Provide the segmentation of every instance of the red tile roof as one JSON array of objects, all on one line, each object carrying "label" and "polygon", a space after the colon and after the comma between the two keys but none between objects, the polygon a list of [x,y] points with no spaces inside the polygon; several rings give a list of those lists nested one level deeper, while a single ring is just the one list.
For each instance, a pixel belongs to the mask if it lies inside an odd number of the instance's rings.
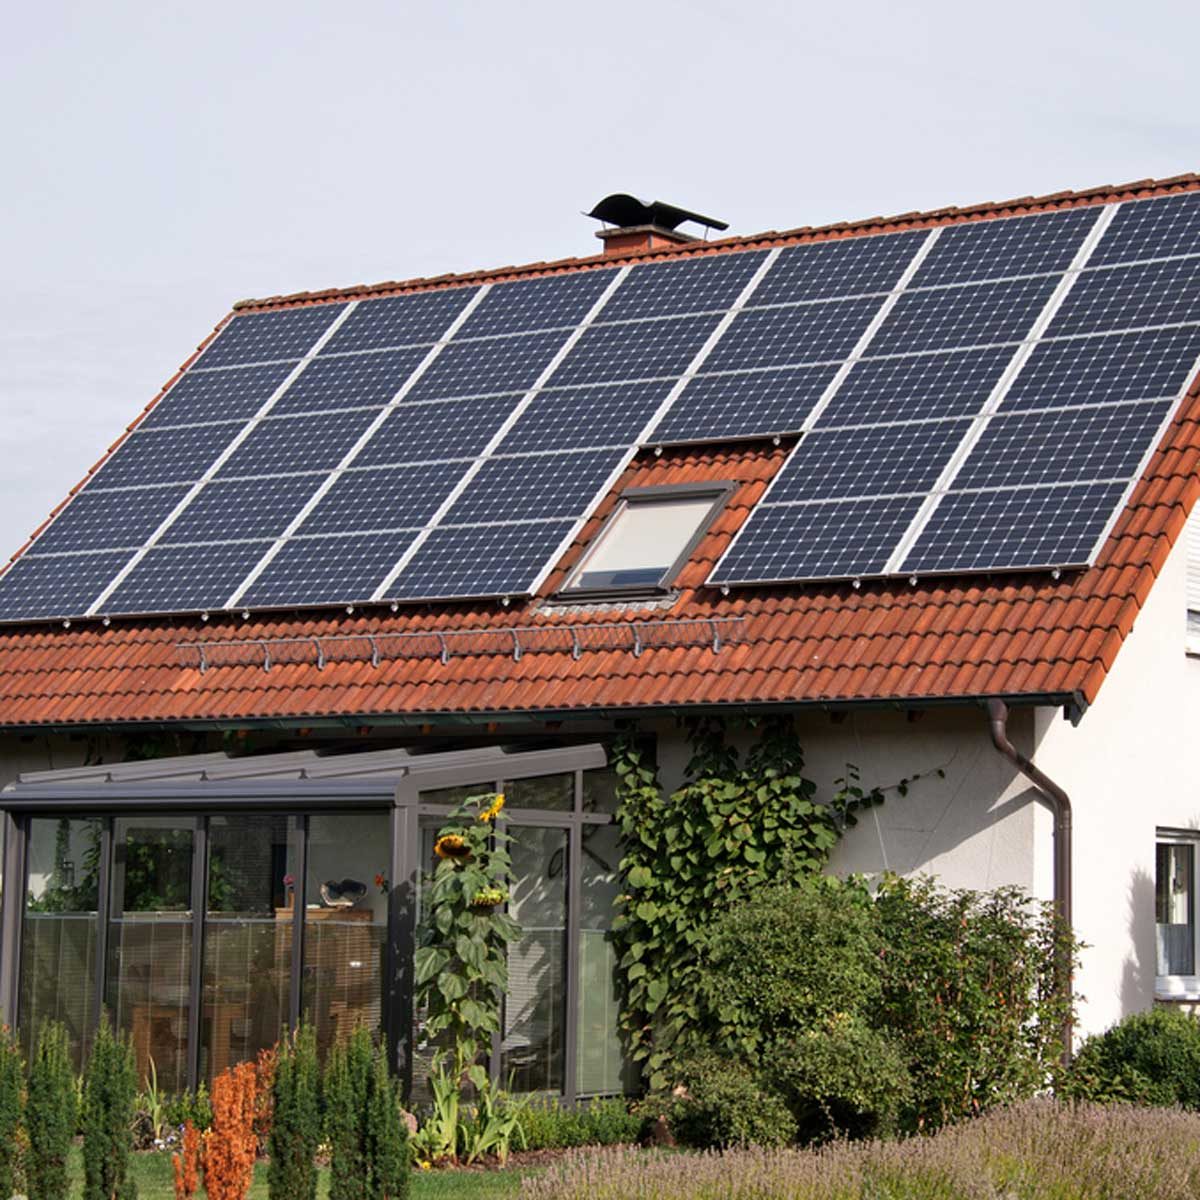
[{"label": "red tile roof", "polygon": [[[389,611],[200,620],[180,618],[0,630],[0,726],[74,726],[136,722],[229,722],[401,717],[418,721],[448,716],[558,715],[724,705],[892,703],[915,706],[992,696],[1092,703],[1187,517],[1200,485],[1200,384],[1197,380],[1092,568],[1055,579],[1044,573],[865,583],[749,589],[724,596],[702,583],[784,458],[788,448],[757,443],[736,448],[680,449],[638,456],[535,599],[512,605],[432,605]],[[544,604],[624,487],[728,479],[739,486],[679,578],[679,598],[664,611],[558,608]],[[455,652],[444,662],[436,655],[343,661],[278,661],[267,671],[257,650],[202,671],[190,643],[451,631],[575,628],[626,619],[655,620],[742,618],[737,640],[720,646],[648,645],[637,656],[628,648],[512,654]],[[673,256],[941,223],[1200,187],[1200,175],[1170,180],[808,230],[738,239],[668,252]],[[253,303],[291,304],[475,281],[476,275],[310,294]],[[614,259],[587,259],[491,273],[486,277],[585,267]]]}]

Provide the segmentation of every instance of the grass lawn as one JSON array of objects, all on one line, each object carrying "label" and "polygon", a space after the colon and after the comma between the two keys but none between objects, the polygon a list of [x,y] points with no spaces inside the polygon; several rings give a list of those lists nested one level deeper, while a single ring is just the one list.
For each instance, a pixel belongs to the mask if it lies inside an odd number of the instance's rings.
[{"label": "grass lawn", "polygon": [[[481,1200],[485,1198],[515,1195],[521,1179],[521,1172],[433,1171],[413,1174],[412,1200]],[[170,1154],[147,1153],[134,1155],[132,1162],[132,1175],[138,1186],[139,1200],[173,1200],[173,1170]],[[249,1193],[251,1200],[267,1200],[267,1173],[265,1165],[261,1164],[256,1169],[254,1182]],[[82,1166],[80,1152],[77,1146],[72,1153],[71,1169],[74,1183],[73,1200],[81,1195]],[[327,1197],[328,1170],[322,1169],[317,1197]]]}]

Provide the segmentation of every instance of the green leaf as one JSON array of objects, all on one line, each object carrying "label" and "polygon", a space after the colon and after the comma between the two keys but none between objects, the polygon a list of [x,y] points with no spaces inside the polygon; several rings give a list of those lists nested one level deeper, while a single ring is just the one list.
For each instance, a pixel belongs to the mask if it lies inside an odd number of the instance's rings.
[{"label": "green leaf", "polygon": [[468,985],[461,975],[451,971],[445,971],[438,977],[437,986],[442,996],[449,1003],[460,999],[466,995],[468,989]]}]

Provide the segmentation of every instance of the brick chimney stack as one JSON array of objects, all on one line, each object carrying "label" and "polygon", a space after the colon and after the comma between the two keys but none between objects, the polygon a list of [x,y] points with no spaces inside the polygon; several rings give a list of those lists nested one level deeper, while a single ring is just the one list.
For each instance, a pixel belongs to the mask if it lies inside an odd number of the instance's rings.
[{"label": "brick chimney stack", "polygon": [[721,231],[728,229],[728,224],[660,201],[646,203],[626,194],[617,193],[604,198],[587,215],[603,222],[605,227],[595,233],[603,241],[605,256],[619,256],[638,251],[689,243],[699,240],[697,236],[679,231],[676,226],[686,222],[693,222],[709,229]]}]

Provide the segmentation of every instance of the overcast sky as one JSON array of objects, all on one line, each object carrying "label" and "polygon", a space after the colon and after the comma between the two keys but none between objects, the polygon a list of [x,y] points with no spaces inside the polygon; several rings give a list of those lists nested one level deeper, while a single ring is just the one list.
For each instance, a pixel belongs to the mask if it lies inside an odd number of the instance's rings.
[{"label": "overcast sky", "polygon": [[307,0],[41,2],[8,6],[0,57],[3,288],[0,292],[0,559],[13,552],[239,297],[504,265],[594,251],[593,223],[579,214],[613,190],[666,200],[729,220],[734,234],[1169,175],[1200,168],[1200,4],[1008,0],[1004,5],[869,0],[832,4],[707,0],[575,4],[570,0],[311,3]]}]

